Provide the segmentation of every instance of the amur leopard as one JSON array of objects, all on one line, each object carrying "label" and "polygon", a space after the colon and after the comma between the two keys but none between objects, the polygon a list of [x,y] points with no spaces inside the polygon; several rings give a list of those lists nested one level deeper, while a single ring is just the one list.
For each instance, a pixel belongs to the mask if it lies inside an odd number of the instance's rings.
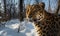
[{"label": "amur leopard", "polygon": [[59,15],[51,14],[53,13],[49,13],[43,8],[45,8],[45,4],[43,3],[39,3],[41,4],[30,5],[27,7],[26,14],[26,18],[30,21],[34,22],[34,26],[38,35],[36,36],[60,36],[60,16]]}]

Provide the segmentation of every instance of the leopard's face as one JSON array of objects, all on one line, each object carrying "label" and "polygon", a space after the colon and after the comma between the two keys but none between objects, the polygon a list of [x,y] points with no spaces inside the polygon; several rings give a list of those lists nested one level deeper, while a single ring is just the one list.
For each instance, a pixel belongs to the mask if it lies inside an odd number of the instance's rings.
[{"label": "leopard's face", "polygon": [[37,6],[33,6],[27,9],[30,10],[26,12],[26,18],[33,21],[40,21],[44,19],[44,14],[42,8],[38,7],[40,6],[35,7]]},{"label": "leopard's face", "polygon": [[36,18],[37,21],[42,21],[44,18],[44,14],[42,12],[38,11],[35,16],[37,16],[33,18]]}]

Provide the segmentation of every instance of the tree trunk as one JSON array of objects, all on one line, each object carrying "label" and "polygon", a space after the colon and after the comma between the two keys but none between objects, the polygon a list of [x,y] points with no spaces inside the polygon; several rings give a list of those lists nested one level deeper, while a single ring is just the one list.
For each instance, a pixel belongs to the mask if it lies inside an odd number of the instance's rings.
[{"label": "tree trunk", "polygon": [[[20,4],[19,5],[20,13],[19,11],[19,16],[20,22],[22,22],[24,18],[23,13],[23,1],[25,0],[20,0],[19,2]],[[20,31],[20,27],[19,25],[18,32]]]},{"label": "tree trunk", "polygon": [[4,0],[4,13],[6,13],[6,0]]},{"label": "tree trunk", "polygon": [[50,2],[50,0],[49,1],[48,12],[50,13],[51,12],[52,13]]},{"label": "tree trunk", "polygon": [[3,19],[2,17],[3,21],[7,21],[6,17],[7,19],[6,12],[6,0],[4,0],[4,14],[1,15],[3,15]]},{"label": "tree trunk", "polygon": [[23,1],[25,0],[20,0],[19,8],[20,6],[19,10],[20,8],[19,17],[20,21],[23,21],[24,16],[23,15]]}]

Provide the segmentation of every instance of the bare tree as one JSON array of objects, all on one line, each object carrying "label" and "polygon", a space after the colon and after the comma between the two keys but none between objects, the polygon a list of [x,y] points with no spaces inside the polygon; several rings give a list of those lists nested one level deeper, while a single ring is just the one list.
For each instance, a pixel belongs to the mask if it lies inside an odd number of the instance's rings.
[{"label": "bare tree", "polygon": [[7,6],[8,5],[10,5],[6,3],[7,1],[8,0],[4,0],[4,15],[5,13],[4,17],[5,15],[4,19],[7,21],[10,20],[10,11],[8,11]]},{"label": "bare tree", "polygon": [[19,6],[20,12],[19,13],[19,17],[20,21],[23,21],[24,16],[23,15],[23,6],[24,0],[20,0]]},{"label": "bare tree", "polygon": [[[22,22],[24,18],[23,13],[23,4],[24,0],[20,0],[19,3],[19,10],[20,8],[19,16],[20,22]],[[20,27],[19,25],[18,32],[20,31]]]},{"label": "bare tree", "polygon": [[12,0],[6,0],[6,15],[8,22],[11,18],[11,9],[12,7],[11,6]]},{"label": "bare tree", "polygon": [[4,9],[5,11],[4,12],[6,13],[6,0],[4,0]]},{"label": "bare tree", "polygon": [[6,0],[4,0],[4,12],[3,17],[3,21],[7,21],[7,20],[6,17],[7,19],[6,12]]},{"label": "bare tree", "polygon": [[50,2],[50,0],[49,1],[48,12],[52,12]]},{"label": "bare tree", "polygon": [[56,14],[57,16],[60,8],[60,0],[58,0],[58,6],[56,12]]},{"label": "bare tree", "polygon": [[[4,24],[1,23],[2,22],[6,21],[6,0],[3,0],[4,6],[4,13],[1,13],[0,11],[0,16],[1,16],[0,20],[1,25],[3,25],[5,26],[5,22]],[[1,5],[1,4],[0,3],[0,5]]]}]

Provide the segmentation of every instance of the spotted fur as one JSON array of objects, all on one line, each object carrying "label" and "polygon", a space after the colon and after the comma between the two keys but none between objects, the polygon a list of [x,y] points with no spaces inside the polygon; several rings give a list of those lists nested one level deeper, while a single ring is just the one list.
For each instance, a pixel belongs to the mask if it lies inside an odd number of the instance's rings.
[{"label": "spotted fur", "polygon": [[44,5],[37,4],[35,5],[29,5],[26,11],[26,17],[30,22],[30,19],[33,23],[34,21],[34,26],[38,35],[36,36],[60,36],[60,16],[58,15],[54,15],[56,14],[49,13],[45,10],[44,9],[42,6]]}]

